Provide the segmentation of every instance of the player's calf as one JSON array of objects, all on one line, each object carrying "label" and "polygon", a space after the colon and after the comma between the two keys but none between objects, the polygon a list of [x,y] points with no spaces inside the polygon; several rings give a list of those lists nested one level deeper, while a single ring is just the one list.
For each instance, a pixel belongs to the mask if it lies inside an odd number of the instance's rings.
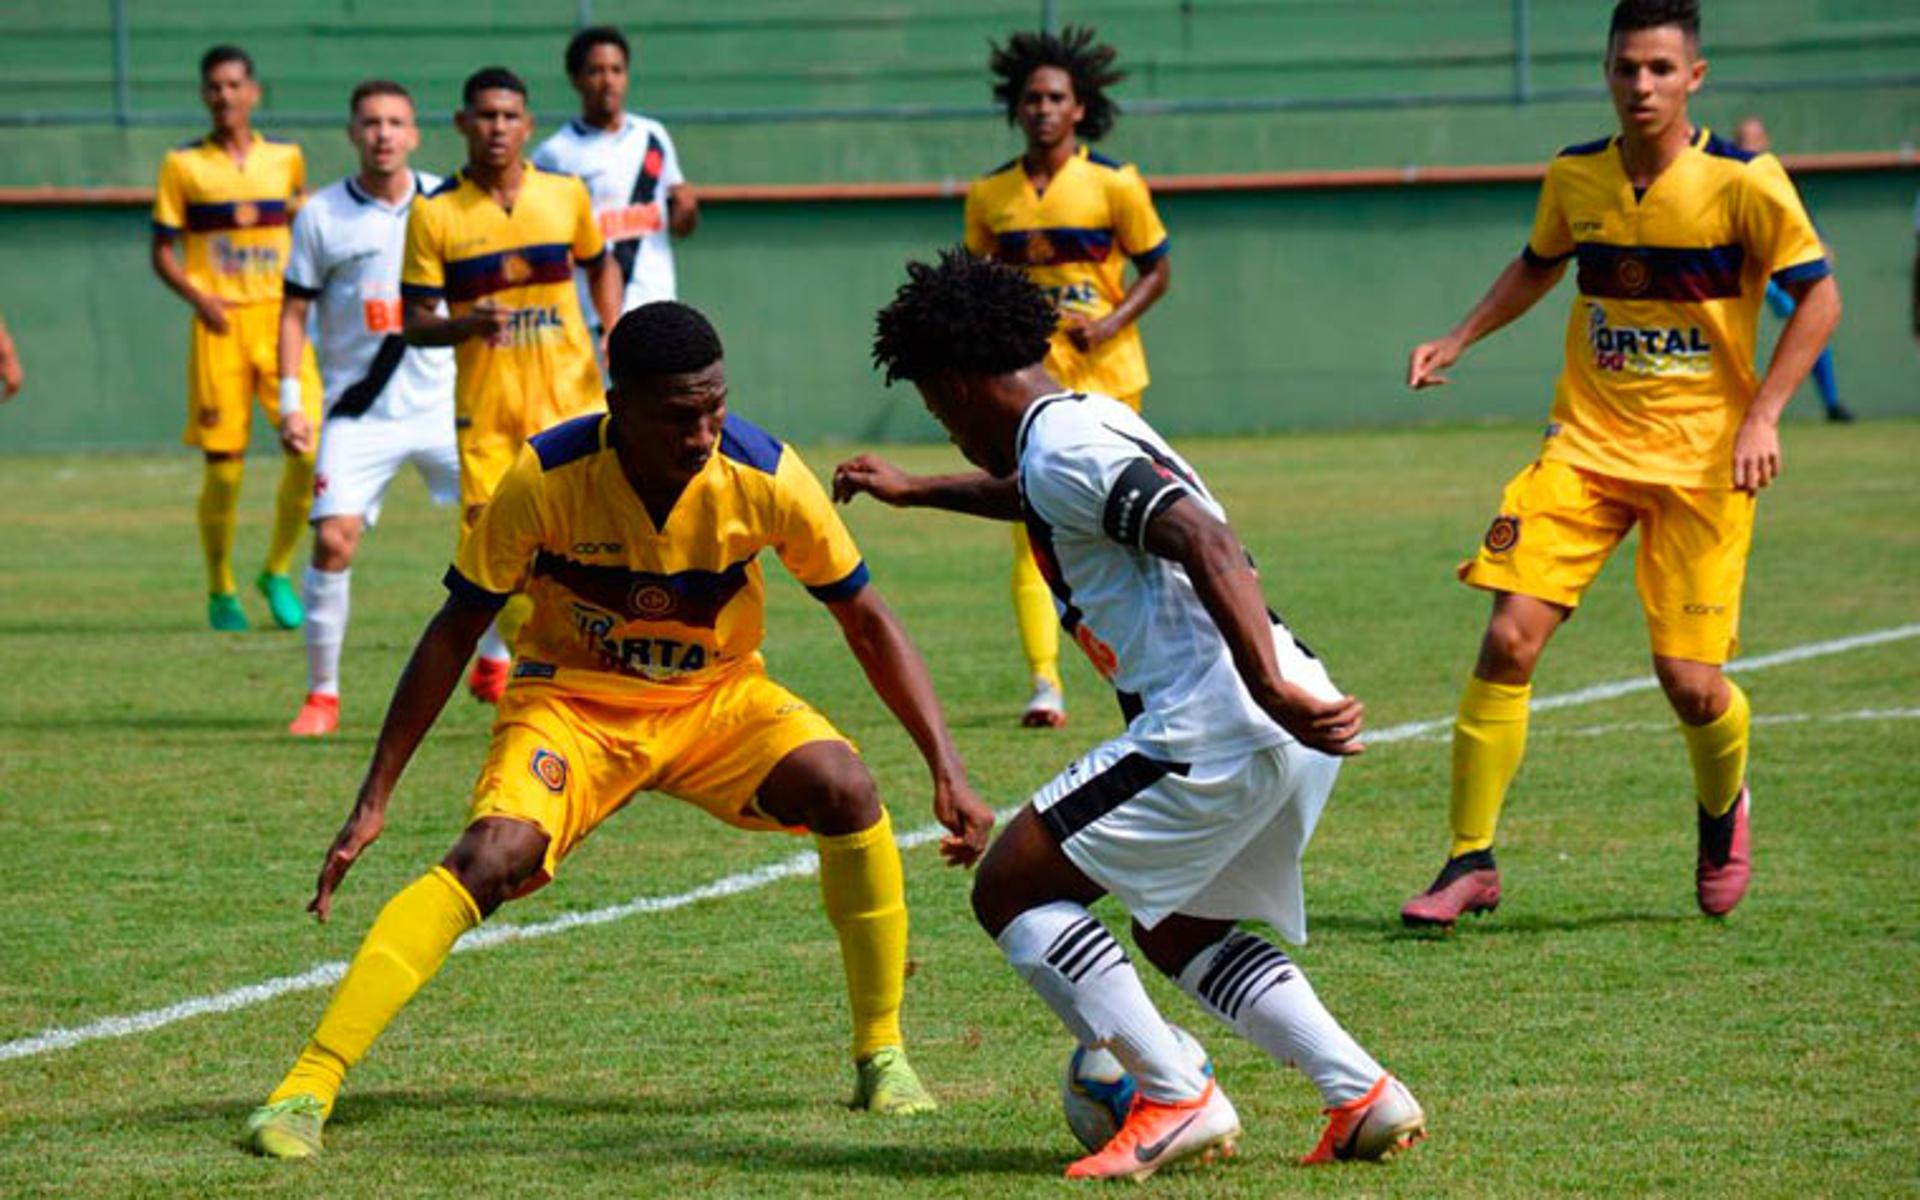
[{"label": "player's calf", "polygon": [[549,836],[529,822],[500,817],[483,817],[469,825],[441,863],[467,891],[483,919],[505,902],[517,895],[541,872]]}]

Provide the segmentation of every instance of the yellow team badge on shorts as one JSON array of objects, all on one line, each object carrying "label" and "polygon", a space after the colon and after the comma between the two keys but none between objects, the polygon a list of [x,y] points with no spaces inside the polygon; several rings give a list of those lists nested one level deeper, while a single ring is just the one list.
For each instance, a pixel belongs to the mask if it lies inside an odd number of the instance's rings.
[{"label": "yellow team badge on shorts", "polygon": [[557,753],[545,748],[534,750],[529,764],[532,774],[550,791],[556,794],[563,792],[567,784],[568,767],[565,759]]},{"label": "yellow team badge on shorts", "polygon": [[1484,538],[1485,549],[1492,554],[1503,554],[1513,549],[1520,537],[1520,519],[1514,516],[1503,514],[1496,517],[1491,524]]}]

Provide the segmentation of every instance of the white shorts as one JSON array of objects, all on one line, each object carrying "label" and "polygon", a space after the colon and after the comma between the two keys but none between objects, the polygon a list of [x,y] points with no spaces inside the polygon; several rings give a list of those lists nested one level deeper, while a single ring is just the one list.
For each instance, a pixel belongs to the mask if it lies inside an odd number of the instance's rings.
[{"label": "white shorts", "polygon": [[1125,733],[1086,754],[1037,792],[1030,803],[1076,867],[1120,900],[1140,924],[1150,929],[1172,913],[1227,920],[1263,919],[1296,945],[1307,940],[1300,860],[1337,778],[1341,760],[1290,742],[1198,764],[1169,763],[1150,756]]},{"label": "white shorts", "polygon": [[310,515],[312,522],[336,516],[361,516],[369,527],[377,521],[384,493],[403,466],[411,462],[422,475],[436,504],[449,504],[458,499],[460,467],[453,420],[448,412],[431,410],[401,419],[369,417],[327,419],[322,428],[314,481],[315,496]]}]

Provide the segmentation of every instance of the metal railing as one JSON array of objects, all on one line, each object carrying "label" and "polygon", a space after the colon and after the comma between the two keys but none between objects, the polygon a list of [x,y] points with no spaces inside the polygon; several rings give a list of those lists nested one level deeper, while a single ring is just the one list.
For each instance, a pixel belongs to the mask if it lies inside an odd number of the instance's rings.
[{"label": "metal railing", "polygon": [[[1510,79],[1506,88],[1487,87],[1466,91],[1405,91],[1353,95],[1155,96],[1127,99],[1122,107],[1130,114],[1292,113],[1411,109],[1435,105],[1480,107],[1588,100],[1605,96],[1602,85],[1541,87],[1534,82],[1533,0],[1510,0]],[[989,104],[932,102],[763,106],[659,106],[649,111],[678,125],[779,124],[828,120],[890,122],[984,118],[999,115]],[[202,119],[198,108],[136,108],[132,64],[133,28],[127,0],[109,0],[112,56],[111,107],[0,111],[0,127],[116,125],[122,127],[192,124]],[[1773,78],[1715,78],[1714,89],[1724,93],[1775,93],[1816,90],[1841,91],[1920,87],[1920,70],[1826,72]],[[331,127],[339,123],[339,112],[272,109],[270,118],[277,128]],[[1037,15],[1041,28],[1052,30],[1061,23],[1057,0],[1040,0]],[[594,22],[594,0],[574,0],[573,23],[576,28]],[[1469,58],[1497,62],[1500,53],[1492,46],[1475,49]],[[1456,64],[1465,60],[1458,54],[1433,56],[1429,64]],[[540,120],[565,119],[571,112],[541,110]],[[1156,64],[1150,59],[1145,67],[1150,80]]]}]

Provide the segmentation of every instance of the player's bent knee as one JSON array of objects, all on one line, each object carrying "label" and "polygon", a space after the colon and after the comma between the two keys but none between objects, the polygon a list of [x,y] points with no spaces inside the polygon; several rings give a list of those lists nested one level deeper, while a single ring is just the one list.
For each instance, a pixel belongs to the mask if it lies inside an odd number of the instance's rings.
[{"label": "player's bent knee", "polygon": [[873,826],[880,818],[881,810],[877,786],[865,764],[845,742],[824,741],[805,744],[784,757],[763,782],[758,798],[761,809],[777,819],[821,835],[834,836],[860,832]]},{"label": "player's bent knee", "polygon": [[314,527],[314,565],[322,571],[341,571],[350,566],[360,535],[358,524],[346,518],[325,518]]},{"label": "player's bent knee", "polygon": [[508,818],[484,817],[469,825],[442,863],[464,886],[483,916],[488,915],[513,896],[542,869],[549,835],[530,823]]}]

